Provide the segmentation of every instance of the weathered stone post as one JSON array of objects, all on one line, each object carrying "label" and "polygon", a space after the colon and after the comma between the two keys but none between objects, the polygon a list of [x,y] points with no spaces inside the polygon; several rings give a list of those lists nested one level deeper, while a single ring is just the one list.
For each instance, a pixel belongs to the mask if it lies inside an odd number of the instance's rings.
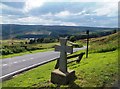
[{"label": "weathered stone post", "polygon": [[55,51],[60,51],[60,53],[59,66],[57,70],[56,68],[53,72],[52,70],[51,77],[51,82],[57,84],[67,84],[72,81],[74,80],[75,76],[75,71],[71,70],[72,71],[68,70],[67,69],[67,51],[69,53],[73,53],[73,47],[71,46],[66,46],[67,40],[66,38],[60,38],[60,46],[55,46]]}]

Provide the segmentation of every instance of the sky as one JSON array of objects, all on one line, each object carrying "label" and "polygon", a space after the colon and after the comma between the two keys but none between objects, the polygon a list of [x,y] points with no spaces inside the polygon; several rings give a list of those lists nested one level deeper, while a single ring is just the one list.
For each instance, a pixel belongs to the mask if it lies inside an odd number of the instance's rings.
[{"label": "sky", "polygon": [[100,2],[101,0],[97,1],[99,0],[22,0],[24,1],[18,0],[2,0],[1,4],[0,2],[0,10],[1,8],[0,16],[0,23],[3,24],[13,24],[32,25],[56,25],[75,26],[82,26],[99,27],[118,27],[118,1],[120,0],[102,0],[102,2]]}]

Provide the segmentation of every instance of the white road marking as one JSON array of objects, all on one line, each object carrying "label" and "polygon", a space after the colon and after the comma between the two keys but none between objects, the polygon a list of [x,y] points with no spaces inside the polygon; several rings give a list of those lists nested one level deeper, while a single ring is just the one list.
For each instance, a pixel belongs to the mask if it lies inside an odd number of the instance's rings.
[{"label": "white road marking", "polygon": [[6,78],[12,75],[25,70],[30,68],[35,67],[35,66],[44,64],[46,62],[47,63],[56,59],[57,58],[59,57],[54,57],[56,58],[51,59],[48,61],[44,61],[40,63],[34,64],[32,65],[21,69],[8,74],[1,76],[0,75],[0,79]]},{"label": "white road marking", "polygon": [[[32,69],[31,68],[36,66],[45,64],[58,58],[60,57],[56,57],[54,58],[53,58],[48,61],[49,60],[45,61],[35,64],[32,65],[21,69],[7,74],[2,76],[0,76],[0,80],[3,79],[4,79],[10,76],[20,72],[28,69]],[[22,60],[19,62],[25,61],[29,60],[28,59],[26,60]],[[6,65],[7,65],[7,64],[6,63]],[[2,66],[3,66],[3,65],[2,64]]]},{"label": "white road marking", "polygon": [[4,64],[1,66],[7,66],[9,64]]},{"label": "white road marking", "polygon": [[29,59],[33,59],[35,58],[31,58]]},{"label": "white road marking", "polygon": [[16,60],[14,63],[18,63]]},{"label": "white road marking", "polygon": [[21,61],[25,61],[27,60],[23,60]]}]

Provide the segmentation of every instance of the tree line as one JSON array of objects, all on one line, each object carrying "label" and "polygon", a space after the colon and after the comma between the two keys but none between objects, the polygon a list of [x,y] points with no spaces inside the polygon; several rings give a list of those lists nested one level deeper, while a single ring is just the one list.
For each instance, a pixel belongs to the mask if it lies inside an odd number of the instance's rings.
[{"label": "tree line", "polygon": [[[47,38],[49,37],[45,38],[34,38],[29,40],[28,44],[41,43],[47,43],[58,42],[59,41],[59,37],[63,37],[67,37],[69,41],[73,41],[72,42],[83,39],[86,39],[86,34],[76,35],[60,34],[62,35],[59,35],[58,37],[54,38],[51,37]],[[117,31],[115,28],[114,30],[110,31],[96,32],[92,32],[89,34],[89,38],[94,38],[108,35],[118,32]]]}]

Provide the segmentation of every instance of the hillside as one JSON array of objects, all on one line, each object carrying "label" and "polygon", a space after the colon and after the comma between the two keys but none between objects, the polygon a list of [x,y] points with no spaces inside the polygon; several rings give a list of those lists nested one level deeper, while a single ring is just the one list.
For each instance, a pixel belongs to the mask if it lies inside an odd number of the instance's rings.
[{"label": "hillside", "polygon": [[[114,46],[115,45],[114,42],[117,43],[118,39],[116,38],[120,38],[117,34],[118,33],[107,36],[98,38],[94,38],[90,40],[90,47],[92,47],[93,48],[89,50],[93,53],[89,52],[89,56],[87,59],[84,54],[84,56],[80,63],[79,64],[75,63],[75,62],[68,65],[69,69],[72,69],[76,71],[76,81],[75,79],[74,83],[70,83],[69,85],[63,85],[59,86],[62,87],[66,88],[69,87],[69,89],[79,89],[83,88],[87,89],[91,87],[91,89],[93,89],[93,87],[99,87],[103,89],[109,88],[113,86],[118,79],[118,58],[118,46],[115,50],[99,51],[95,51],[102,48],[101,45],[103,45],[104,49],[108,48],[109,43],[112,44],[109,48]],[[14,78],[5,82],[3,82],[3,87],[27,87],[42,88],[40,87],[49,88],[53,88],[53,87],[57,88],[57,85],[52,84],[50,81],[50,75],[52,70],[53,72],[56,61],[55,61],[36,68],[24,73],[14,77]],[[78,52],[77,52],[74,54],[81,53],[81,51],[80,51]],[[86,51],[84,50],[83,50],[84,52]],[[104,38],[104,42],[103,40]]]},{"label": "hillside", "polygon": [[109,28],[95,27],[91,27],[75,26],[53,26],[37,25],[24,25],[8,24],[1,24],[2,26],[1,25],[2,29],[2,33],[3,39],[14,38],[36,38],[45,37],[49,37],[56,38],[62,35],[68,36],[71,35],[79,35],[84,34],[82,35],[86,34],[86,30],[90,30],[91,33],[102,32],[104,32],[104,33],[101,34],[105,34],[105,32],[107,32],[111,31],[112,30],[117,29],[115,28]]},{"label": "hillside", "polygon": [[110,35],[98,38],[94,38],[90,39],[90,52],[98,52],[96,53],[104,52],[113,51],[117,49],[118,49],[118,42],[120,38],[120,35],[117,33]]}]

